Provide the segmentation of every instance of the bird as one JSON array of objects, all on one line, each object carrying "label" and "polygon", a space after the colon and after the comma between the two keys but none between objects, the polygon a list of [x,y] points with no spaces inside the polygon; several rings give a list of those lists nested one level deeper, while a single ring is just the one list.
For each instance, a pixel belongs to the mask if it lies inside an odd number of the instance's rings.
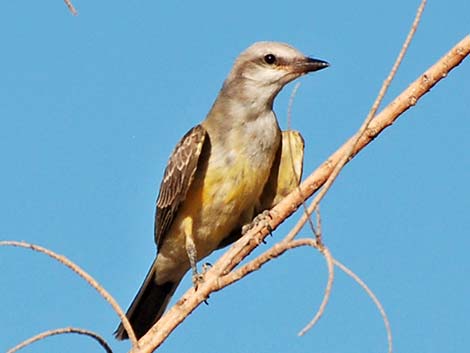
[{"label": "bird", "polygon": [[[278,202],[280,196],[284,195],[299,183],[301,169],[298,164],[291,172],[282,173],[278,167],[290,165],[291,156],[283,146],[289,141],[303,155],[303,139],[293,131],[282,133],[273,109],[274,99],[284,86],[298,77],[329,67],[328,62],[306,56],[287,43],[263,41],[254,43],[239,55],[223,84],[209,112],[203,121],[188,131],[173,150],[165,169],[156,203],[154,235],[157,248],[156,257],[143,283],[126,314],[137,338],[141,338],[161,317],[183,276],[191,269],[194,287],[204,278],[197,270],[197,263],[214,251],[229,244],[239,238],[243,227],[250,224],[258,213]],[[114,333],[118,340],[128,339],[128,334],[121,323]]]}]

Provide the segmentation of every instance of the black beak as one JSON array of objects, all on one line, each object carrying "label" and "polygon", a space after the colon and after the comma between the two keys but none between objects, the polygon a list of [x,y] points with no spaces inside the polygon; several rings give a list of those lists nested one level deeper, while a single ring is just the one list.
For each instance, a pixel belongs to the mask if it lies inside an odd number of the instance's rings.
[{"label": "black beak", "polygon": [[321,60],[308,57],[305,57],[305,59],[300,61],[296,62],[296,71],[303,74],[315,71],[321,70],[331,65],[328,62]]}]

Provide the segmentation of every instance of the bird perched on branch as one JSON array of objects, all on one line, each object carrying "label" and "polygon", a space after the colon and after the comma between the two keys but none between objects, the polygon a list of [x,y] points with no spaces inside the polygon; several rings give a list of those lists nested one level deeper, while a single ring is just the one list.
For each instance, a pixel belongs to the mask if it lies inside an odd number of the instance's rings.
[{"label": "bird perched on branch", "polygon": [[[237,58],[210,111],[204,120],[188,132],[176,146],[168,162],[161,185],[157,201],[155,224],[155,241],[158,249],[156,257],[139,291],[126,314],[138,338],[144,335],[162,315],[177,286],[187,271],[192,268],[194,286],[203,279],[197,270],[197,262],[215,250],[237,239],[243,226],[249,224],[257,213],[271,207],[299,184],[303,157],[303,141],[299,134],[293,131],[281,133],[273,108],[273,101],[281,89],[289,82],[307,73],[323,69],[329,66],[327,62],[305,56],[296,49],[284,43],[270,42],[258,42],[249,47]],[[115,333],[117,339],[129,338],[121,323]],[[293,146],[293,154],[285,147]]]}]

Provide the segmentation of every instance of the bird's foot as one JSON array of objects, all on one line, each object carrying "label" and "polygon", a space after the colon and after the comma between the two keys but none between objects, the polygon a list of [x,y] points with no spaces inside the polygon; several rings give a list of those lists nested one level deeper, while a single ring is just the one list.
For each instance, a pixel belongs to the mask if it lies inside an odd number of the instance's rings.
[{"label": "bird's foot", "polygon": [[272,229],[270,225],[270,220],[272,220],[272,217],[269,210],[266,210],[256,216],[251,223],[247,224],[242,227],[242,235],[246,234],[248,231],[259,226],[262,226],[263,228],[267,228],[271,235]]},{"label": "bird's foot", "polygon": [[198,289],[199,284],[202,284],[204,281],[204,273],[199,273],[195,272],[197,273],[193,273],[192,278],[192,280],[195,291]]},{"label": "bird's foot", "polygon": [[206,272],[213,266],[209,263],[207,262],[202,265],[202,272],[200,273],[196,271],[198,270],[193,270],[192,279],[195,290],[197,290],[199,284],[203,283],[204,281],[204,279]]}]

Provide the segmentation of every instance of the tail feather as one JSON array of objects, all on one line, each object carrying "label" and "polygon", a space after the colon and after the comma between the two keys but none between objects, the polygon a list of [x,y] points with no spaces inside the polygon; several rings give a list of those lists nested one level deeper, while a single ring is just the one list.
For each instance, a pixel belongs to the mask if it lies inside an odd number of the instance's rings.
[{"label": "tail feather", "polygon": [[[129,308],[126,315],[134,330],[137,339],[140,339],[158,320],[162,315],[167,306],[180,281],[174,282],[167,282],[160,284],[156,284],[155,261],[147,274],[144,282]],[[129,337],[121,322],[113,335],[119,340],[124,340]]]}]

